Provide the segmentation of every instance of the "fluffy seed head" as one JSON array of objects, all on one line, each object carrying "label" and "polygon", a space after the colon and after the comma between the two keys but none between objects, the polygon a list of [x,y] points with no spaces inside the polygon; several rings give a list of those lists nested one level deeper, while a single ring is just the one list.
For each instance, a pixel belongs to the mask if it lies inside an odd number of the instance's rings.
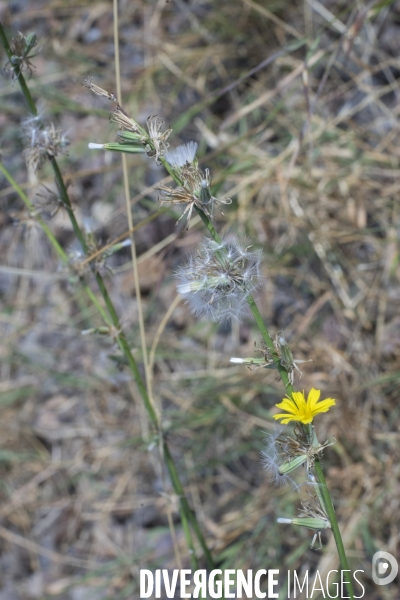
[{"label": "fluffy seed head", "polygon": [[193,141],[181,145],[174,149],[168,150],[165,154],[165,158],[170,165],[175,168],[179,169],[183,167],[187,164],[191,164],[195,160],[198,144]]},{"label": "fluffy seed head", "polygon": [[48,157],[55,157],[67,147],[69,142],[66,136],[60,131],[56,129],[53,123],[46,127],[41,127],[40,123],[32,122],[26,122],[24,130],[27,146],[24,152],[28,160],[28,164],[32,166],[35,171],[40,168]]},{"label": "fluffy seed head", "polygon": [[180,269],[177,274],[178,282],[178,291],[185,299],[194,315],[217,322],[225,322],[231,319],[241,321],[248,310],[247,299],[261,284],[260,266],[262,255],[260,250],[251,251],[249,246],[242,244],[234,234],[227,234],[220,244],[210,239],[205,239],[198,248],[196,255],[190,258],[188,264]]},{"label": "fluffy seed head", "polygon": [[280,487],[290,485],[297,490],[299,486],[296,483],[289,475],[280,473],[280,467],[284,460],[282,458],[278,439],[283,430],[281,427],[276,429],[273,433],[267,435],[265,448],[261,453],[262,464],[269,476],[269,481],[273,482],[275,486]]}]

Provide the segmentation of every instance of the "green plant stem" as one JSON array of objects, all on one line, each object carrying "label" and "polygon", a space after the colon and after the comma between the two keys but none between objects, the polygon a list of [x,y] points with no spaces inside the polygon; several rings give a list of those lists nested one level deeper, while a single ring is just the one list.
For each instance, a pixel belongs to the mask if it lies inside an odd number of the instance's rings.
[{"label": "green plant stem", "polygon": [[68,195],[67,189],[65,184],[57,162],[55,156],[49,157],[49,158],[55,177],[60,196],[66,210],[75,234],[83,250],[84,254],[88,254],[88,248],[83,233],[78,224]]},{"label": "green plant stem", "polygon": [[248,304],[265,343],[270,351],[271,356],[278,371],[281,379],[284,384],[289,396],[292,396],[293,388],[289,380],[289,376],[287,370],[282,367],[280,360],[272,339],[263,321],[261,314],[252,295],[250,295],[247,299]]},{"label": "green plant stem", "polygon": [[[118,316],[107,290],[105,283],[101,275],[92,268],[96,281],[109,313],[109,317],[95,295],[86,283],[81,282],[89,298],[109,326],[111,323],[117,332],[116,339],[119,346],[126,358],[152,424],[160,435],[157,415],[148,395],[135,360],[125,336],[122,332]],[[198,565],[187,524],[190,523],[204,553],[209,568],[214,568],[214,562],[206,543],[195,514],[191,509],[183,489],[177,470],[166,441],[163,439],[163,454],[167,458],[166,463],[173,487],[180,500],[180,511],[182,523],[191,553],[192,564]],[[68,214],[72,227],[85,255],[89,254],[84,235],[76,220],[62,175],[55,157],[49,156],[59,191],[61,199]],[[30,113],[37,116],[37,108],[22,73],[19,68],[15,66],[14,71]],[[68,258],[49,228],[40,217],[36,217],[61,260],[67,265]],[[28,208],[34,208],[27,197],[5,168],[1,164],[1,171],[17,192]],[[12,52],[0,21],[0,40],[10,61]]]},{"label": "green plant stem", "polygon": [[179,494],[181,502],[184,507],[185,511],[194,530],[205,555],[208,566],[212,569],[215,565],[210,552],[204,540],[196,517],[194,513],[191,509],[184,493],[184,491],[177,472],[176,467],[167,444],[165,440],[163,440],[163,447],[164,457],[169,473],[171,479],[174,483],[174,489]]},{"label": "green plant stem", "polygon": [[351,574],[348,563],[344,547],[335,512],[330,494],[326,482],[323,470],[320,462],[318,458],[316,458],[314,466],[318,482],[321,486],[320,488],[321,492],[329,519],[334,537],[341,565],[342,571],[348,571],[350,581],[345,583],[351,599],[354,599],[354,590],[350,574]]}]

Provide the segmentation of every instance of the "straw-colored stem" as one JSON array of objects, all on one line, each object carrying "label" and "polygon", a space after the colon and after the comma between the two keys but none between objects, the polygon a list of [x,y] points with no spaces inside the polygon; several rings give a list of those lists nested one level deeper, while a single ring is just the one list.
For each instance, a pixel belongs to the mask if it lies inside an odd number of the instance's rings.
[{"label": "straw-colored stem", "polygon": [[[152,396],[151,377],[149,371],[149,366],[146,339],[139,276],[136,249],[133,231],[134,230],[131,205],[130,198],[127,159],[126,155],[122,153],[121,155],[123,174],[123,182],[128,226],[130,231],[132,267],[136,298],[137,306],[139,328],[142,352],[142,358],[144,367],[147,395],[151,403],[156,414],[157,414]],[[119,25],[118,0],[113,0],[113,28],[115,57],[116,89],[118,102],[122,103],[119,49]]]}]

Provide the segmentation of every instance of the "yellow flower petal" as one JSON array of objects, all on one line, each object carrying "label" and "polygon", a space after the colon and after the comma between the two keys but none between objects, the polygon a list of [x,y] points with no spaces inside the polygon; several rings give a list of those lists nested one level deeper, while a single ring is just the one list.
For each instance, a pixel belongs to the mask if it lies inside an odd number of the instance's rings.
[{"label": "yellow flower petal", "polygon": [[295,414],[297,411],[298,410],[295,404],[291,401],[285,399],[280,403],[275,405],[277,406],[277,407],[287,411],[293,414]]},{"label": "yellow flower petal", "polygon": [[307,404],[309,408],[313,409],[317,403],[320,397],[320,390],[317,390],[313,388],[309,392],[307,400]]},{"label": "yellow flower petal", "polygon": [[314,409],[312,409],[312,412],[316,414],[320,412],[327,412],[331,406],[336,405],[336,403],[334,399],[332,399],[328,398],[318,403]]},{"label": "yellow flower petal", "polygon": [[290,422],[292,420],[296,420],[293,416],[286,414],[276,414],[278,415],[273,415],[273,418],[277,420],[278,419],[282,419],[282,424],[286,424]]},{"label": "yellow flower petal", "polygon": [[292,396],[294,401],[300,410],[301,409],[304,407],[305,407],[306,401],[305,403],[304,393],[300,392],[293,392]]}]

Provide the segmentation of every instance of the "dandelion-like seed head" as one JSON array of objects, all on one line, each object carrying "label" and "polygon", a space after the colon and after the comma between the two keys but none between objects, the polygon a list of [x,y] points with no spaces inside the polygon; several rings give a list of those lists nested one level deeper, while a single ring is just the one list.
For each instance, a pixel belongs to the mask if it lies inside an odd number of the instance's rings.
[{"label": "dandelion-like seed head", "polygon": [[210,239],[204,240],[197,249],[196,255],[190,258],[187,264],[178,271],[177,276],[179,281],[178,290],[185,299],[194,315],[217,322],[225,322],[231,319],[241,321],[248,310],[247,299],[261,284],[260,266],[262,255],[260,250],[250,250],[244,246],[234,234],[227,234],[220,244]]},{"label": "dandelion-like seed head", "polygon": [[178,170],[188,164],[192,164],[195,159],[198,146],[197,142],[191,141],[181,145],[174,149],[165,152],[165,158],[168,163],[173,167]]},{"label": "dandelion-like seed head", "polygon": [[282,473],[280,469],[285,460],[284,451],[282,454],[282,447],[279,441],[279,436],[281,435],[283,428],[279,427],[272,433],[267,435],[265,448],[261,453],[262,465],[269,475],[269,479],[275,486],[280,487],[291,485],[294,489],[298,490],[299,486],[287,473]]},{"label": "dandelion-like seed head", "polygon": [[69,143],[68,139],[61,131],[56,129],[53,123],[43,128],[39,122],[31,120],[25,123],[24,131],[27,144],[27,147],[24,153],[27,158],[28,163],[35,171],[42,166],[47,158],[55,157],[67,147]]}]

